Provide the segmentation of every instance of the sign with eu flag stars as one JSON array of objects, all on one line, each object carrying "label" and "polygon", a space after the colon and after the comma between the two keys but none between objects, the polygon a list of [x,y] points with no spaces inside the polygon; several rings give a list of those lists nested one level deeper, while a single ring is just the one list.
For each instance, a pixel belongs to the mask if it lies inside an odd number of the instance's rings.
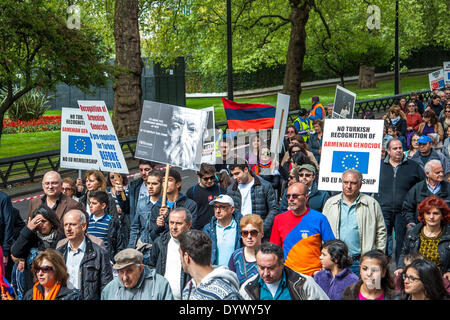
[{"label": "sign with eu flag stars", "polygon": [[331,172],[342,173],[349,169],[357,170],[364,174],[368,174],[368,169],[370,153],[368,152],[341,151],[333,151],[332,167]]},{"label": "sign with eu flag stars", "polygon": [[378,193],[381,162],[384,120],[350,119],[330,119],[328,118],[324,120],[324,125],[318,182],[318,189],[321,190],[342,192],[342,175],[348,170],[356,170],[363,174],[363,178],[361,192],[372,193]]},{"label": "sign with eu flag stars", "polygon": [[62,108],[61,127],[61,149],[60,167],[81,170],[99,170],[99,165],[97,157],[97,153],[89,134],[89,129],[87,125],[86,119],[80,109],[76,108]]},{"label": "sign with eu flag stars", "polygon": [[68,148],[68,152],[74,154],[92,155],[92,145],[90,137],[76,136],[69,135],[68,139],[69,141]]}]

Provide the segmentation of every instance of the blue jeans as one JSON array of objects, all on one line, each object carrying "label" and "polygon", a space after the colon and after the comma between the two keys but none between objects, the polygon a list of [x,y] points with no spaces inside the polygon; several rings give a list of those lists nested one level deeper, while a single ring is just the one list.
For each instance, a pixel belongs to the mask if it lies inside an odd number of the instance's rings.
[{"label": "blue jeans", "polygon": [[359,278],[360,274],[360,260],[355,260],[350,268],[352,272],[356,274]]}]

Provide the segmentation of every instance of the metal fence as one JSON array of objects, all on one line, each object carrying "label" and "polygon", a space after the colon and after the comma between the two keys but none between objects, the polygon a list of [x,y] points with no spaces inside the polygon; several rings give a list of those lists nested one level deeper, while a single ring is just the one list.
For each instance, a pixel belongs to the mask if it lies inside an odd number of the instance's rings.
[{"label": "metal fence", "polygon": [[[73,171],[73,169],[60,169],[60,149],[48,151],[37,153],[14,157],[0,159],[0,175],[1,183],[5,188],[9,185],[16,183],[27,181],[33,181],[42,177],[45,172],[49,170],[54,170],[62,173]],[[358,101],[355,104],[355,117],[360,117],[364,112],[369,111],[377,113],[386,112],[389,107],[398,103],[401,98],[405,98],[408,102],[410,98],[410,93],[397,94],[398,95]],[[125,159],[134,158],[137,137],[119,139]],[[432,90],[423,90],[416,93],[423,96],[426,102],[431,96]],[[215,123],[216,128],[225,132],[228,127],[227,121]],[[288,123],[292,123],[298,115],[298,110],[289,112]]]}]

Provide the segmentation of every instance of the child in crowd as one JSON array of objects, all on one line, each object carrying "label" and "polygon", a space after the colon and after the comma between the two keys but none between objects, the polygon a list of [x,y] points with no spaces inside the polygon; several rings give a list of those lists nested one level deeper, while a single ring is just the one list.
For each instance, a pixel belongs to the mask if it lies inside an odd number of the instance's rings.
[{"label": "child in crowd", "polygon": [[401,297],[394,289],[394,283],[390,271],[388,258],[381,250],[372,250],[367,252],[362,256],[360,266],[360,279],[345,289],[342,295],[342,300],[397,300]]},{"label": "child in crowd", "polygon": [[322,270],[315,274],[314,279],[325,292],[331,300],[340,300],[343,292],[348,286],[358,281],[358,276],[353,273],[349,268],[352,264],[352,260],[348,255],[348,247],[342,240],[329,240],[322,245],[320,259],[323,270]]},{"label": "child in crowd", "polygon": [[404,151],[407,150],[407,145],[405,137],[400,135],[400,134],[397,127],[393,125],[390,125],[387,130],[387,134],[393,138],[395,139],[399,139],[401,141],[402,145]]},{"label": "child in crowd", "polygon": [[89,204],[90,214],[88,227],[87,232],[103,240],[106,248],[108,248],[108,230],[111,217],[105,210],[107,206],[109,198],[107,192],[100,190],[90,192],[89,197]]}]

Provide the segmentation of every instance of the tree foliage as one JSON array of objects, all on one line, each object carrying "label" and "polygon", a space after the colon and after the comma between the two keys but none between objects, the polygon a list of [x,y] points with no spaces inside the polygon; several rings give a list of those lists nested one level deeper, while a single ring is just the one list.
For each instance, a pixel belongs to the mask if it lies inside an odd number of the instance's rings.
[{"label": "tree foliage", "polygon": [[[13,103],[26,93],[36,87],[44,91],[52,90],[58,82],[63,82],[87,91],[93,86],[101,86],[105,84],[107,77],[107,72],[111,71],[111,66],[105,63],[109,53],[101,38],[85,25],[80,29],[68,29],[67,24],[67,7],[59,2],[40,0],[1,0],[0,5],[0,85],[6,89],[7,93],[5,99],[0,102],[0,135],[1,133],[4,114]],[[15,85],[19,87],[18,91],[12,90]]]}]

